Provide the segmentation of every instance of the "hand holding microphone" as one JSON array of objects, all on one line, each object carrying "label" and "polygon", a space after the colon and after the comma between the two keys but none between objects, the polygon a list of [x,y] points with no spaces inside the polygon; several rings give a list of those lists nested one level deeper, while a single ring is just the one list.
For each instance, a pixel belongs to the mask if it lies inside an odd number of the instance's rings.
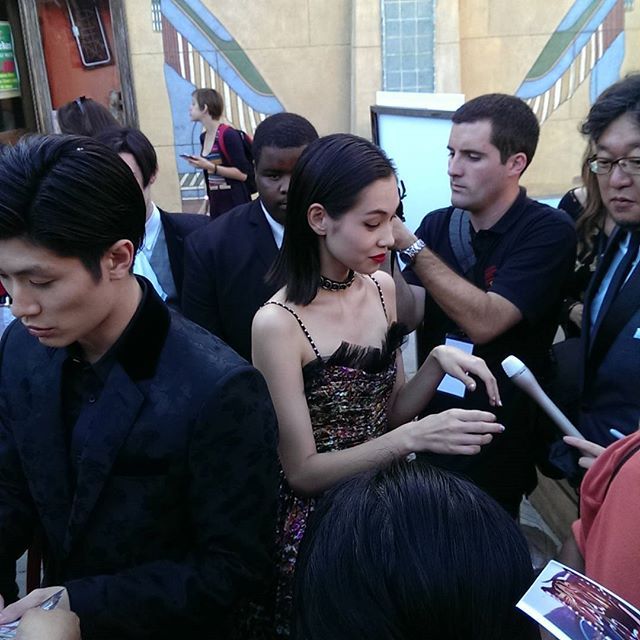
[{"label": "hand holding microphone", "polygon": [[566,417],[542,389],[532,373],[521,360],[512,355],[504,359],[502,363],[502,367],[507,376],[511,379],[513,383],[527,393],[541,407],[564,434],[585,440],[584,437]]}]

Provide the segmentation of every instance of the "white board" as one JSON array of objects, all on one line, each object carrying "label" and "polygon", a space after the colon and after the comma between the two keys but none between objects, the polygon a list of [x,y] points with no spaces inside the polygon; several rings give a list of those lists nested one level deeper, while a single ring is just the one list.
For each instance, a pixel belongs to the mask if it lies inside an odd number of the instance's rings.
[{"label": "white board", "polygon": [[449,179],[447,174],[448,154],[447,147],[451,124],[452,112],[375,106],[371,108],[373,136],[374,142],[383,148],[396,165],[399,178],[404,182],[407,194],[403,204],[408,227],[415,230],[425,215],[432,210],[450,205],[450,196]]}]

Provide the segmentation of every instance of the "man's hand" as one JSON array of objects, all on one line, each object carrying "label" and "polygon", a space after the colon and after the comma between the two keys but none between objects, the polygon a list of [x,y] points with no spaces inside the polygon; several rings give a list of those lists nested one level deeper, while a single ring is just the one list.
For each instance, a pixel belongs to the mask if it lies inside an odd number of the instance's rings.
[{"label": "man's hand", "polygon": [[16,632],[16,640],[81,640],[79,619],[73,612],[57,609],[48,611],[36,608],[32,608],[25,612]]},{"label": "man's hand", "polygon": [[393,220],[393,228],[394,244],[391,248],[395,250],[401,251],[405,249],[415,242],[417,238],[397,216]]},{"label": "man's hand", "polygon": [[0,613],[0,624],[12,622],[22,617],[27,611],[40,605],[46,600],[61,590],[63,591],[62,595],[56,609],[70,611],[70,604],[67,590],[61,586],[54,586],[45,588],[35,589],[23,598],[3,609]]},{"label": "man's hand", "polygon": [[578,461],[579,466],[588,469],[592,466],[597,458],[604,452],[605,448],[597,444],[590,441],[570,436],[564,436],[563,441],[567,444],[577,449],[582,455]]}]

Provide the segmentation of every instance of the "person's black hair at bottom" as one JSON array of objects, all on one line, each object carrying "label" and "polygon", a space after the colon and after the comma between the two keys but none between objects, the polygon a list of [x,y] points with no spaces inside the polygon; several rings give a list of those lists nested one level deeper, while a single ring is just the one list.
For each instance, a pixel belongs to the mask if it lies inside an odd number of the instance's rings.
[{"label": "person's black hair at bottom", "polygon": [[519,640],[539,638],[538,627],[514,606],[534,580],[527,544],[515,521],[495,501],[471,483],[435,467],[417,462],[396,464],[379,471],[362,474],[337,487],[321,499],[304,537],[296,572],[294,640]]}]

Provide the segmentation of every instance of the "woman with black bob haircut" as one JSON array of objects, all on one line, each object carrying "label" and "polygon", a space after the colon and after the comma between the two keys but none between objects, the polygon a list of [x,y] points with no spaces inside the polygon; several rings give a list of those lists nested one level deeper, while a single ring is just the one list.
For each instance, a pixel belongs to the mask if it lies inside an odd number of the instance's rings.
[{"label": "woman with black bob haircut", "polygon": [[392,227],[399,201],[395,171],[383,151],[368,141],[352,135],[336,134],[311,142],[296,164],[289,187],[283,248],[273,272],[285,284],[255,315],[252,330],[253,362],[267,381],[279,422],[279,454],[283,471],[277,539],[278,544],[275,635],[286,638],[291,614],[292,585],[298,546],[316,496],[356,473],[380,467],[418,451],[474,455],[502,429],[491,412],[455,410],[413,421],[435,392],[445,372],[463,381],[468,388],[476,388],[472,373],[482,381],[493,404],[500,403],[496,382],[483,360],[443,345],[433,350],[411,382],[405,383],[400,347],[405,331],[396,321],[395,289],[391,276],[378,271],[394,242]]},{"label": "woman with black bob haircut", "polygon": [[344,482],[320,500],[313,515],[301,550],[296,580],[294,637],[298,640],[521,640],[539,638],[537,625],[514,607],[534,580],[527,544],[515,521],[494,500],[470,482],[432,466],[406,462],[363,474]]},{"label": "woman with black bob haircut", "polygon": [[286,284],[287,299],[295,304],[308,305],[315,297],[320,285],[321,270],[320,265],[319,237],[301,211],[305,211],[311,203],[320,202],[332,218],[339,219],[354,205],[362,190],[377,180],[387,178],[395,182],[395,170],[390,160],[380,148],[364,139],[353,136],[339,134],[323,138],[317,144],[323,151],[314,153],[313,147],[303,153],[294,171],[287,198],[286,232],[284,236],[282,251],[278,255],[273,271],[273,279],[281,284]]}]

